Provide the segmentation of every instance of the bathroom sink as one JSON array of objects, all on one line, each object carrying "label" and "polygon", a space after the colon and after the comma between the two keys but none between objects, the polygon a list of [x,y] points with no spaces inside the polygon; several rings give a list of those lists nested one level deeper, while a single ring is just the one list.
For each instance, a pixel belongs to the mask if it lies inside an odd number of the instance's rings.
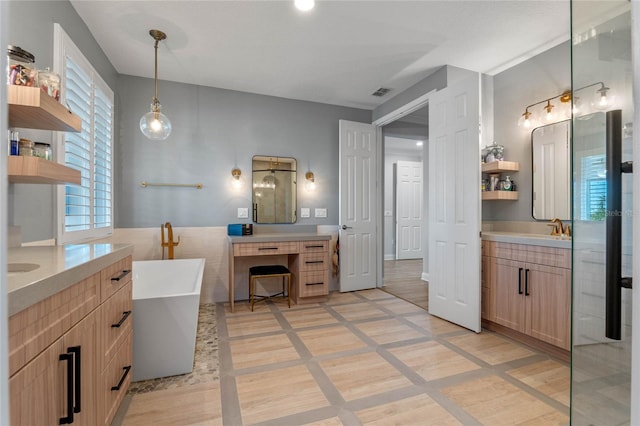
[{"label": "bathroom sink", "polygon": [[39,264],[29,263],[9,263],[7,266],[7,271],[9,275],[13,275],[32,271],[39,268],[40,266]]}]

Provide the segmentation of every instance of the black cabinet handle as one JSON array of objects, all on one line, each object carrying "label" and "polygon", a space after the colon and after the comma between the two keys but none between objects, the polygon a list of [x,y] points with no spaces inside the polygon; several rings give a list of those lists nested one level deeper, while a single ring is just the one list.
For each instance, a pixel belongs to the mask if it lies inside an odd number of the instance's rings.
[{"label": "black cabinet handle", "polygon": [[259,251],[268,250],[278,250],[278,247],[262,247],[258,248]]},{"label": "black cabinet handle", "polygon": [[316,282],[314,283],[307,283],[304,285],[309,286],[322,285],[325,283],[323,282]]},{"label": "black cabinet handle", "polygon": [[74,419],[73,400],[74,389],[73,372],[73,355],[69,353],[59,355],[59,361],[67,361],[67,401],[66,405],[67,411],[67,416],[59,418],[59,424],[69,424],[73,423]]},{"label": "black cabinet handle", "polygon": [[606,305],[605,320],[605,337],[616,340],[621,340],[622,322],[621,318],[622,308],[622,288],[632,288],[632,277],[622,277],[622,270],[621,266],[622,258],[622,173],[633,173],[633,166],[631,162],[622,162],[622,119],[621,110],[613,110],[606,113],[606,154],[605,167],[607,171],[606,176],[606,208],[607,214],[605,218],[606,239],[605,252],[605,285]]},{"label": "black cabinet handle", "polygon": [[522,287],[522,277],[523,267],[519,268],[518,285],[518,294],[522,295],[523,294]]},{"label": "black cabinet handle", "polygon": [[81,388],[82,384],[81,377],[81,346],[68,347],[68,351],[74,355],[74,379],[75,383],[74,388],[74,405],[73,410],[75,414],[81,412],[81,395],[82,391]]},{"label": "black cabinet handle", "polygon": [[131,273],[131,270],[123,270],[121,274],[120,275],[116,277],[112,277],[111,280],[112,281],[119,281],[124,278],[124,277],[130,273]]},{"label": "black cabinet handle", "polygon": [[527,268],[525,271],[525,296],[529,296],[530,295],[529,290],[529,277],[530,269]]},{"label": "black cabinet handle", "polygon": [[123,384],[128,374],[131,369],[131,365],[123,367],[124,372],[120,379],[120,380],[116,386],[111,386],[111,391],[119,391]]},{"label": "black cabinet handle", "polygon": [[304,247],[308,249],[311,248],[324,248],[324,245],[307,245]]},{"label": "black cabinet handle", "polygon": [[129,310],[130,311],[125,311],[124,310],[123,315],[119,321],[120,322],[111,325],[112,328],[119,328],[130,315],[133,312]]},{"label": "black cabinet handle", "polygon": [[323,259],[318,261],[305,261],[306,264],[320,264],[324,263]]}]

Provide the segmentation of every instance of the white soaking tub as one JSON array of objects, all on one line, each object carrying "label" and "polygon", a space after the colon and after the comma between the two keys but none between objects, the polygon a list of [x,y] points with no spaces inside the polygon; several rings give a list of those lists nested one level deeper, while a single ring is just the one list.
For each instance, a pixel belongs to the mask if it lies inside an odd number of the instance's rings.
[{"label": "white soaking tub", "polygon": [[205,259],[177,259],[167,260],[133,261],[133,381],[137,381],[188,373],[193,370],[200,295]]}]

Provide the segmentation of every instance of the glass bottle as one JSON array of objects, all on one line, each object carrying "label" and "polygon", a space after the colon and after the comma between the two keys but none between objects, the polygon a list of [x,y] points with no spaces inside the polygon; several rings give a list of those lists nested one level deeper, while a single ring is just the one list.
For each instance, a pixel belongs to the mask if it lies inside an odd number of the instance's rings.
[{"label": "glass bottle", "polygon": [[510,179],[510,176],[506,176],[504,181],[503,184],[503,190],[507,191],[511,191],[512,189],[512,183]]}]

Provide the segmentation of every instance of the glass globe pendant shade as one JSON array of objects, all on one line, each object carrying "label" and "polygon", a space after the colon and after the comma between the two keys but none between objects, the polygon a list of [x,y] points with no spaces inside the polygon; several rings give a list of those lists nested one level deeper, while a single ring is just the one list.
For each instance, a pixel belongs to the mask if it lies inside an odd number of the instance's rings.
[{"label": "glass globe pendant shade", "polygon": [[524,111],[526,112],[522,114],[518,121],[518,126],[527,129],[534,127],[535,123],[535,121],[532,113],[527,110]]},{"label": "glass globe pendant shade", "polygon": [[164,140],[171,134],[172,126],[170,121],[160,110],[160,106],[158,103],[157,107],[152,103],[151,111],[143,115],[143,116],[140,120],[140,129],[146,137],[152,140]]}]

